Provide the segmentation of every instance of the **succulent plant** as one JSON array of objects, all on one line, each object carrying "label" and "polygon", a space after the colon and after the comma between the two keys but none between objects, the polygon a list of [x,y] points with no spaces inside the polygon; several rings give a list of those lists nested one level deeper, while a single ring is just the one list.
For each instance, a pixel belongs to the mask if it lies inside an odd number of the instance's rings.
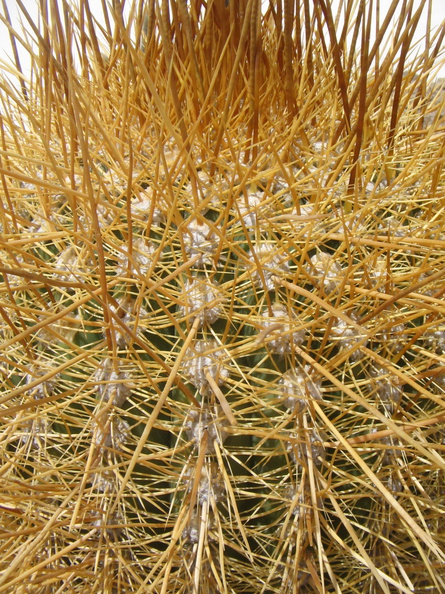
[{"label": "succulent plant", "polygon": [[388,31],[397,1],[381,23],[374,3],[344,1],[336,13],[331,2],[238,0],[203,2],[114,2],[99,15],[87,3],[42,2],[38,22],[18,3],[29,32],[15,31],[5,8],[13,48],[23,47],[30,59],[30,75],[23,74],[17,51],[15,66],[4,64],[1,82],[0,210],[1,456],[0,499],[0,592],[183,593],[374,593],[445,592],[445,299],[444,99],[435,77],[445,31],[427,32],[426,46],[415,53],[412,39],[422,11],[404,2],[393,36]]}]

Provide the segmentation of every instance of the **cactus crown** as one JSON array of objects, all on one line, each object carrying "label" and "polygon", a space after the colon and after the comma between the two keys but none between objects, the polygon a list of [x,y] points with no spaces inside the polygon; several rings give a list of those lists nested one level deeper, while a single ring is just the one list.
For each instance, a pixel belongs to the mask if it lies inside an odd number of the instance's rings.
[{"label": "cactus crown", "polygon": [[117,0],[100,21],[86,2],[49,1],[27,35],[10,29],[13,44],[28,48],[32,76],[5,65],[1,83],[0,212],[1,452],[2,458],[0,591],[44,592],[133,592],[174,593],[418,592],[445,591],[444,372],[445,353],[443,119],[441,94],[431,87],[445,29],[429,36],[426,50],[412,51],[411,39],[422,12],[405,3],[393,38],[382,55],[390,21],[377,22],[377,41],[372,41],[373,4],[343,2],[337,16],[329,2],[274,1],[261,8],[259,0],[131,3],[128,13]]}]

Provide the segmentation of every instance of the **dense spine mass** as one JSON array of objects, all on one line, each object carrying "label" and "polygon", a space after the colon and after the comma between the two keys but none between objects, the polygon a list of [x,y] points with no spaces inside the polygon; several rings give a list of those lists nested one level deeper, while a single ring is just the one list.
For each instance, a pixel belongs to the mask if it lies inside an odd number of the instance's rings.
[{"label": "dense spine mass", "polygon": [[0,592],[183,593],[341,593],[445,592],[445,409],[445,241],[444,146],[441,90],[432,85],[444,29],[430,35],[426,50],[410,53],[410,42],[421,13],[404,4],[394,39],[388,45],[388,22],[377,23],[377,43],[371,39],[372,4],[344,2],[337,19],[330,2],[275,1],[261,7],[259,0],[131,3],[127,11],[116,1],[101,20],[85,4],[51,0],[27,35],[11,31],[13,44],[26,47],[32,60],[30,77],[4,65],[1,82],[0,195],[0,369],[2,377],[0,392]]}]

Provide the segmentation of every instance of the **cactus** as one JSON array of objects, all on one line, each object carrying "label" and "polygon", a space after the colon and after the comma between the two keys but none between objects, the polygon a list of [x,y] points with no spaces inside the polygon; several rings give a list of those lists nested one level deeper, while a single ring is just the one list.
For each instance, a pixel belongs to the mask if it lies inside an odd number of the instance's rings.
[{"label": "cactus", "polygon": [[15,67],[4,65],[1,81],[1,229],[0,300],[1,364],[0,592],[91,592],[214,593],[445,592],[444,323],[445,234],[443,103],[440,87],[433,87],[444,31],[428,32],[424,50],[411,42],[422,11],[404,3],[393,38],[389,38],[389,18],[379,22],[372,4],[343,2],[337,14],[330,2],[271,2],[261,6],[260,0],[132,3],[125,12],[118,0],[99,17],[88,4],[52,0],[42,4],[38,24],[19,3],[29,33],[16,31],[5,12],[13,47],[25,48],[31,61],[31,76],[23,75],[17,51]]}]

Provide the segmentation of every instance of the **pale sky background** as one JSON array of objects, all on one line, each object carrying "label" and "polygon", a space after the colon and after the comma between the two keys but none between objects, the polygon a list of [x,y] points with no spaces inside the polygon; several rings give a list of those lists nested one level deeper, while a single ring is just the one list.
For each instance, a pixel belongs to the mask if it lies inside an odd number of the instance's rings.
[{"label": "pale sky background", "polygon": [[[432,30],[439,26],[445,19],[445,4],[444,0],[433,0],[432,7]],[[8,33],[6,28],[0,21],[0,60],[6,60],[11,53]],[[9,12],[14,25],[20,29],[17,19],[18,10],[16,0],[6,0]],[[417,40],[425,36],[427,20],[427,12],[425,9],[422,21],[419,26],[417,32]],[[102,14],[101,0],[89,0],[93,13],[97,17]],[[30,14],[37,14],[37,0],[25,0],[25,5]],[[384,16],[392,0],[380,0],[381,12],[381,22],[384,18]],[[439,76],[445,77],[445,54],[442,59],[443,66],[438,73]],[[25,73],[27,69],[26,58],[22,57],[22,67]],[[415,6],[418,7],[425,0],[415,0]],[[338,4],[338,0],[334,0],[333,5]],[[126,4],[129,5],[132,0],[127,0]],[[0,14],[3,14],[3,9],[0,7]],[[71,0],[74,4],[76,0]],[[402,6],[402,0],[399,1]]]}]

